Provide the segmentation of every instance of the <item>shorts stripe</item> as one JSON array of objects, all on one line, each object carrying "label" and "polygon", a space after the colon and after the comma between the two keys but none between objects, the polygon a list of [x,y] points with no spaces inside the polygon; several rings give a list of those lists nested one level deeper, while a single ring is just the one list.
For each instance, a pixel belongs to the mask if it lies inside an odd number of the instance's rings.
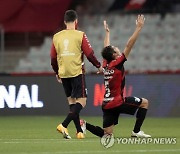
[{"label": "shorts stripe", "polygon": [[139,107],[141,105],[139,104],[134,104],[129,102],[127,103],[125,102],[123,103],[131,106]]},{"label": "shorts stripe", "polygon": [[85,90],[84,79],[84,75],[82,73],[82,96],[85,97]]}]

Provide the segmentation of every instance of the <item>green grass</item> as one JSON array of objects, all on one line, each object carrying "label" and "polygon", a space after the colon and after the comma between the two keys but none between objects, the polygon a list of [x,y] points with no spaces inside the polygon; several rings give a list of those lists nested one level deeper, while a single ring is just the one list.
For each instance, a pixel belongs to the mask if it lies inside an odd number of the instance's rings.
[{"label": "green grass", "polygon": [[[75,132],[76,134],[75,128],[73,123],[70,124],[68,128],[70,134],[73,139],[69,140],[63,139],[61,134],[57,133],[56,126],[62,121],[64,117],[59,117],[53,116],[49,117],[43,116],[26,116],[22,117],[18,116],[13,117],[0,117],[0,154],[60,154],[64,153],[71,154],[69,153],[82,154],[94,154],[119,153],[158,153],[180,153],[180,132],[180,118],[147,118],[142,129],[146,132],[150,134],[154,137],[177,137],[177,144],[155,144],[151,143],[147,144],[119,144],[116,142],[111,148],[107,149],[102,146],[99,138],[93,135],[88,131],[85,139],[81,140],[76,139]],[[115,137],[129,137],[134,124],[134,118],[120,117],[119,124],[115,128]],[[93,124],[101,126],[102,122],[102,117],[83,117],[87,121]]]}]

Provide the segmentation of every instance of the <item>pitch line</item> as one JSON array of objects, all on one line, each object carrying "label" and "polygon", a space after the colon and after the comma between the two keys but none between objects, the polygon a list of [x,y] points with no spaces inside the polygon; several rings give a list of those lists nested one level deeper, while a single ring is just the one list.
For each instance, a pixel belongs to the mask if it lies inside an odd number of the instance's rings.
[{"label": "pitch line", "polygon": [[[147,150],[121,150],[111,151],[104,149],[106,150],[96,151],[70,151],[54,152],[46,152],[48,151],[44,152],[38,152],[38,154],[51,154],[49,153],[58,154],[83,154],[98,153],[104,153],[102,154],[106,153],[110,153],[108,154],[115,153],[140,153],[151,152],[155,153],[153,152],[165,152],[163,153],[170,152],[179,152],[180,150],[180,149],[163,149],[165,150],[161,149]],[[28,154],[30,153],[23,152],[18,153],[21,154]]]},{"label": "pitch line", "polygon": [[42,143],[56,141],[57,143],[59,142],[63,143],[74,142],[81,142],[86,143],[84,142],[89,143],[94,142],[98,142],[98,141],[97,139],[89,140],[85,140],[69,139],[70,140],[64,139],[0,139],[0,143],[14,144],[27,143]]},{"label": "pitch line", "polygon": [[[111,151],[104,149],[106,150],[98,151],[67,151],[57,152],[53,152],[53,154],[72,154],[70,153],[75,154],[83,154],[81,153],[85,154],[88,153],[86,154],[91,153],[104,153],[102,154],[107,153],[138,153],[153,152],[179,152],[180,150],[180,149],[168,149],[164,150],[160,149],[148,150],[121,150]],[[42,154],[49,154],[49,152],[42,152],[44,153],[39,153]]]}]

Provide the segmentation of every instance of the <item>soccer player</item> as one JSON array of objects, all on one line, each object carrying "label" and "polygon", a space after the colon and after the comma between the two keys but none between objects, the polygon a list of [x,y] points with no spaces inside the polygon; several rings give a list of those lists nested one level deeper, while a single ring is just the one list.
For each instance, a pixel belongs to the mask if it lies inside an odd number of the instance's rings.
[{"label": "soccer player", "polygon": [[61,31],[57,33],[53,36],[53,41],[51,51],[51,64],[53,69],[56,74],[57,80],[62,83],[69,105],[70,110],[69,113],[62,123],[57,126],[57,130],[62,133],[64,138],[69,139],[71,138],[68,132],[67,128],[72,119],[77,129],[77,139],[81,139],[85,137],[81,128],[79,120],[79,114],[83,107],[85,107],[87,98],[85,81],[83,55],[85,54],[87,58],[94,66],[98,68],[101,73],[102,70],[101,65],[94,55],[94,52],[91,46],[85,33],[81,31],[76,30],[78,19],[77,13],[73,10],[69,10],[65,12],[64,18],[64,22],[66,26],[66,29]]},{"label": "soccer player", "polygon": [[108,26],[104,20],[104,27],[106,32],[104,42],[104,47],[102,51],[103,63],[104,82],[105,88],[105,93],[103,102],[102,106],[103,116],[103,128],[98,126],[94,126],[90,124],[83,120],[80,121],[82,129],[84,130],[86,129],[92,133],[100,137],[106,134],[112,134],[114,126],[118,123],[118,119],[120,114],[127,114],[134,115],[136,111],[136,122],[133,130],[131,136],[134,137],[151,137],[150,135],[146,134],[142,131],[141,132],[141,127],[145,118],[148,108],[148,100],[144,98],[132,97],[123,97],[123,93],[125,85],[125,72],[123,64],[127,59],[131,51],[131,50],[137,39],[139,34],[143,27],[145,19],[143,15],[138,15],[136,22],[136,27],[134,32],[128,41],[122,53],[120,51],[118,48],[110,45],[110,32]]}]

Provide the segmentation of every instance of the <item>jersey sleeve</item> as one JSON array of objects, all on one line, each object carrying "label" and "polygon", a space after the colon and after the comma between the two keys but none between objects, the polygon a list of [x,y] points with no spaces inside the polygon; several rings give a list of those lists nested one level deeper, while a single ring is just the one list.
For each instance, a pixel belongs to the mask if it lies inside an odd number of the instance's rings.
[{"label": "jersey sleeve", "polygon": [[107,60],[103,59],[102,66],[104,68],[105,68],[107,64]]},{"label": "jersey sleeve", "polygon": [[54,44],[52,43],[50,55],[51,59],[51,64],[52,68],[57,75],[58,73],[58,67],[57,58],[57,54]]},{"label": "jersey sleeve", "polygon": [[86,56],[87,58],[95,67],[99,68],[101,65],[99,61],[97,59],[94,54],[94,52],[92,48],[86,35],[87,34],[83,34],[83,36],[81,48],[83,52]]}]

